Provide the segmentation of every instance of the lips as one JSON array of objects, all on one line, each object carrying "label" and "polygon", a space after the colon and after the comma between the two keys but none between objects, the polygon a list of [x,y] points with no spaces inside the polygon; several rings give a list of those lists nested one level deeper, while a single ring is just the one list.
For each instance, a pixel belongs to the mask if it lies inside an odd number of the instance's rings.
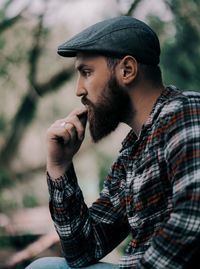
[{"label": "lips", "polygon": [[82,97],[81,100],[82,104],[86,106],[87,105],[87,101],[86,98]]},{"label": "lips", "polygon": [[84,105],[88,107],[90,104],[91,106],[91,102],[87,99],[88,98],[82,97],[81,101],[83,105]]}]

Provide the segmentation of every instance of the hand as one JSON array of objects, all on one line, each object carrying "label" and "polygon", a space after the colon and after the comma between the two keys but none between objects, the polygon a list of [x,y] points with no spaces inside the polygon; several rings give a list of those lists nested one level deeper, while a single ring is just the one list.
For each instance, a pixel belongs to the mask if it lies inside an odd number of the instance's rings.
[{"label": "hand", "polygon": [[84,107],[73,111],[65,118],[57,121],[51,125],[47,132],[47,170],[52,178],[57,178],[65,173],[71,164],[73,157],[80,147],[83,141],[85,134],[85,130],[87,119],[87,109]]}]

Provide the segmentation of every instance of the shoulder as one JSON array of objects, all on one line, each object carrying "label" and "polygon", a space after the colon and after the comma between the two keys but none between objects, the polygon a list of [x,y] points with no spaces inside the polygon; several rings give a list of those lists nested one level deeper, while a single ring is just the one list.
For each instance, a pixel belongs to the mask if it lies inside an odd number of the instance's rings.
[{"label": "shoulder", "polygon": [[159,114],[159,117],[161,120],[173,118],[174,121],[180,119],[185,119],[194,118],[198,116],[200,120],[200,94],[199,92],[191,91],[184,91],[176,90],[172,89],[172,92],[170,96],[164,100],[164,101]]},{"label": "shoulder", "polygon": [[181,91],[174,88],[169,87],[166,94],[162,98],[159,108],[154,118],[152,130],[163,139],[167,141],[172,137],[188,139],[193,136],[200,137],[200,93],[192,91]]}]

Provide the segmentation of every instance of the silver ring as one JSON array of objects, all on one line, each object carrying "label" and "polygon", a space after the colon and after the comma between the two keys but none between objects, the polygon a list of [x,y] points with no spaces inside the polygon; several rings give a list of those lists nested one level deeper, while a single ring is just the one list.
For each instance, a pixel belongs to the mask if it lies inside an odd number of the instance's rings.
[{"label": "silver ring", "polygon": [[66,127],[65,126],[67,122],[63,122],[59,125],[62,127]]},{"label": "silver ring", "polygon": [[73,128],[74,126],[72,123],[68,122],[62,122],[61,125],[61,127],[65,128],[66,129],[67,129],[67,125],[70,124]]}]

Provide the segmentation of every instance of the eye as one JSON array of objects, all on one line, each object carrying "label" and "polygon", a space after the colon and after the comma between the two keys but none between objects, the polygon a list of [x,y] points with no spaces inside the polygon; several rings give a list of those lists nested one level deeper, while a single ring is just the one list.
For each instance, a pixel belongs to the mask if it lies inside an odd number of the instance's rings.
[{"label": "eye", "polygon": [[87,77],[89,77],[91,74],[91,70],[87,69],[83,69],[81,72],[82,76]]}]

